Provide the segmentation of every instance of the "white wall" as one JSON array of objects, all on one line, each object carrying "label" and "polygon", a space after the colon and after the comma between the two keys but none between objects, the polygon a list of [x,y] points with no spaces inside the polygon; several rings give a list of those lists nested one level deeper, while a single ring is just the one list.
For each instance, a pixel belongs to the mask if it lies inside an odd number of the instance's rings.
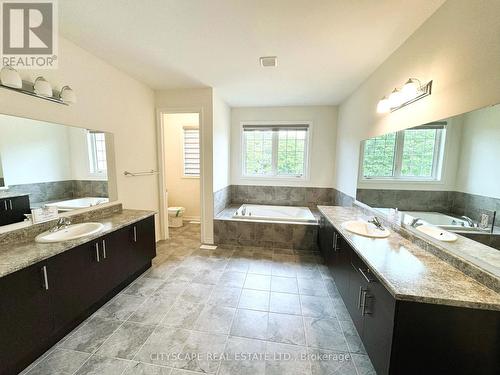
[{"label": "white wall", "polygon": [[200,133],[202,145],[201,150],[201,165],[202,171],[200,179],[200,186],[203,198],[203,203],[201,207],[201,216],[203,217],[202,234],[202,241],[206,243],[213,243],[213,137],[213,113],[212,88],[202,88],[198,89],[188,89],[166,90],[156,91],[155,98],[157,111],[167,112],[194,112],[196,111],[201,113],[200,126]]},{"label": "white wall", "polygon": [[500,198],[500,169],[499,165],[500,159],[500,105],[487,108],[469,113],[464,116],[464,122],[460,158],[460,166],[457,178],[457,190],[462,192],[492,197],[496,198]]},{"label": "white wall", "polygon": [[168,193],[168,206],[184,206],[186,210],[184,215],[186,219],[200,219],[200,178],[184,177],[183,159],[183,126],[199,126],[199,117],[197,113],[193,114],[168,114],[164,115],[164,120],[165,130],[164,134],[165,156],[165,175],[167,183]]},{"label": "white wall", "polygon": [[78,102],[70,106],[64,106],[6,90],[0,90],[0,112],[7,114],[92,129],[97,129],[114,133],[114,147],[116,154],[117,182],[118,198],[127,208],[158,210],[158,187],[157,176],[125,177],[123,171],[142,171],[157,168],[155,115],[154,110],[154,92],[148,87],[94,56],[65,39],[59,37],[59,68],[55,70],[29,70],[20,72],[24,79],[34,80],[38,75],[42,75],[57,89],[68,83],[76,93]]},{"label": "white wall", "polygon": [[71,160],[68,133],[68,127],[16,117],[0,115],[0,153],[2,160],[6,184],[11,185],[70,180],[72,179]]},{"label": "white wall", "polygon": [[[240,185],[264,185],[289,186],[333,187],[335,175],[335,143],[337,123],[337,107],[331,106],[303,106],[299,107],[250,107],[232,108],[231,113],[231,184]],[[242,154],[241,133],[241,124],[246,121],[312,121],[312,140],[310,152],[310,167],[309,180],[271,180],[241,177]]]},{"label": "white wall", "polygon": [[[454,0],[447,2],[440,8],[346,100],[340,105],[337,138],[337,169],[336,188],[345,193],[355,197],[358,172],[359,150],[360,141],[369,137],[449,117],[475,109],[500,102],[500,43],[498,39],[500,32],[500,1],[478,0],[472,4],[470,0]],[[382,115],[376,114],[376,104],[381,97],[390,93],[393,88],[404,83],[410,77],[416,77],[425,81],[434,80],[432,95],[391,114]]]},{"label": "white wall", "polygon": [[230,155],[231,133],[231,109],[217,94],[214,89],[213,96],[213,168],[214,172],[213,183],[213,191],[215,192],[229,185],[230,185]]}]

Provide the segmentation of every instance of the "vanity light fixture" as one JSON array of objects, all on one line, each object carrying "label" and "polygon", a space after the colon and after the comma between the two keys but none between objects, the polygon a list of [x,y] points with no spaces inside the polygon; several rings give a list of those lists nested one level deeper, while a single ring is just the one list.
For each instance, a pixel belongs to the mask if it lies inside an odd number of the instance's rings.
[{"label": "vanity light fixture", "polygon": [[76,103],[76,97],[75,93],[71,88],[70,86],[65,86],[61,88],[61,89],[59,97],[64,103],[68,103],[71,104]]},{"label": "vanity light fixture", "polygon": [[431,95],[432,85],[432,81],[422,85],[422,83],[417,78],[409,78],[401,88],[395,88],[389,96],[388,98],[384,97],[377,103],[377,113],[384,113],[393,112],[418,100],[424,97]]},{"label": "vanity light fixture", "polygon": [[43,77],[40,76],[35,79],[33,86],[34,92],[38,95],[48,97],[52,97],[53,93],[52,87],[51,87],[50,83],[43,78]]},{"label": "vanity light fixture", "polygon": [[60,104],[67,105],[76,103],[76,94],[70,87],[66,85],[59,91],[53,90],[51,84],[41,76],[37,77],[34,82],[26,81],[22,80],[18,72],[10,66],[6,65],[0,70],[0,88],[6,89],[54,102]]},{"label": "vanity light fixture", "polygon": [[19,74],[15,69],[10,66],[7,65],[2,68],[0,74],[1,85],[9,87],[14,88],[22,88],[22,80]]}]

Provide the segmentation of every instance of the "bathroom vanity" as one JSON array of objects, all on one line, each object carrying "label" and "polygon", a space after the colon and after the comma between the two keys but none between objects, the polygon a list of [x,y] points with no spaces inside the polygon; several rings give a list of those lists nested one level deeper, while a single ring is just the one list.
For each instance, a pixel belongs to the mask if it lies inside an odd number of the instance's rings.
[{"label": "bathroom vanity", "polygon": [[28,194],[10,194],[3,192],[0,196],[0,226],[7,225],[14,223],[21,222],[26,219],[25,214],[30,214],[30,202]]},{"label": "bathroom vanity", "polygon": [[2,244],[0,250],[0,374],[16,374],[37,358],[151,266],[151,261],[156,256],[154,218],[154,212],[133,210],[120,210],[103,217],[92,218],[92,221],[102,223],[105,228],[97,234],[75,240],[55,243],[38,243],[28,239]]},{"label": "bathroom vanity", "polygon": [[369,238],[353,234],[343,228],[341,224],[349,220],[368,219],[359,208],[318,206],[321,213],[319,235],[319,247],[367,352],[378,374],[500,374],[500,295],[447,263],[395,233],[386,238]]}]

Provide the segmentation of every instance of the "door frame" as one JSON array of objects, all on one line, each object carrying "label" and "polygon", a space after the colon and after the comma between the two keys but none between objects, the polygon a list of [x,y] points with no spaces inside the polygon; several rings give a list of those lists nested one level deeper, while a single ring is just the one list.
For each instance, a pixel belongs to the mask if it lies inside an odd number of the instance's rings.
[{"label": "door frame", "polygon": [[165,193],[168,193],[168,187],[165,172],[166,165],[165,160],[165,147],[164,140],[165,130],[164,115],[173,114],[197,113],[199,117],[198,123],[200,135],[200,214],[201,236],[200,241],[203,242],[205,230],[205,220],[206,216],[204,204],[204,196],[207,185],[205,181],[207,177],[206,169],[207,165],[203,156],[203,151],[205,147],[204,142],[204,138],[203,107],[161,107],[157,109],[157,148],[159,172],[159,200],[160,240],[164,240],[169,239],[168,216],[168,210],[166,206],[167,201]]}]

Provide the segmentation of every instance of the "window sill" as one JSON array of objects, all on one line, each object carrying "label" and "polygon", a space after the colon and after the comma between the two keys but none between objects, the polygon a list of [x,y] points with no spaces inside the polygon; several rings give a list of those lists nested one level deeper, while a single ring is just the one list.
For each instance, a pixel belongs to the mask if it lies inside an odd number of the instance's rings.
[{"label": "window sill", "polygon": [[250,180],[257,181],[255,180],[267,182],[266,181],[272,182],[274,181],[295,182],[300,182],[309,181],[309,178],[304,177],[306,176],[301,177],[281,176],[240,176],[240,179],[250,181]]}]

